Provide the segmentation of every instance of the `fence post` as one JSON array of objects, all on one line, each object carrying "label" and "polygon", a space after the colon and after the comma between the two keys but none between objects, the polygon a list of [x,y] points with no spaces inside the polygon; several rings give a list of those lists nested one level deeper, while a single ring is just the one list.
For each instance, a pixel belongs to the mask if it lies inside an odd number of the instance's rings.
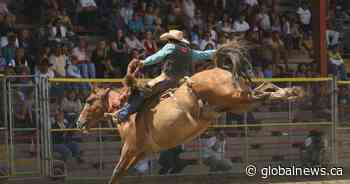
[{"label": "fence post", "polygon": [[331,93],[332,117],[331,136],[331,162],[332,164],[336,164],[337,162],[337,155],[336,148],[337,144],[336,139],[336,127],[338,120],[338,93],[337,80],[336,76],[333,76],[331,82]]},{"label": "fence post", "polygon": [[38,91],[39,101],[39,109],[41,133],[41,148],[42,160],[43,160],[41,165],[42,167],[42,175],[47,177],[51,176],[52,172],[52,166],[51,139],[51,124],[49,116],[50,116],[49,105],[49,91],[48,78],[46,77],[38,77],[38,83],[39,87]]},{"label": "fence post", "polygon": [[245,159],[244,157],[245,161],[245,164],[243,168],[240,170],[244,170],[246,166],[249,166],[247,165],[251,163],[248,163],[249,159],[249,144],[248,133],[247,118],[248,114],[247,116],[247,112],[245,112],[244,115],[244,126],[245,124],[244,128],[245,134],[244,132],[245,138]]},{"label": "fence post", "polygon": [[[8,173],[11,169],[10,162],[10,153],[11,155],[9,144],[9,135],[8,128],[9,130],[8,113],[8,107],[10,107],[6,104],[8,104],[7,91],[6,79],[4,76],[2,79],[1,77],[2,92],[3,96],[2,94],[3,100],[2,98],[3,104],[3,110],[4,122],[4,126],[6,129],[5,131],[4,129],[5,136],[5,140],[6,158],[6,165]],[[8,174],[9,176],[9,173]]]},{"label": "fence post", "polygon": [[337,164],[338,162],[337,141],[337,128],[339,120],[338,107],[338,89],[337,80],[336,76],[333,76],[332,83],[332,97],[333,101],[332,106],[333,104],[332,113],[332,151],[333,155],[332,156],[332,162],[333,164]]},{"label": "fence post", "polygon": [[5,83],[6,83],[6,87],[7,93],[6,92],[7,100],[7,108],[8,112],[7,112],[9,133],[9,158],[10,164],[9,162],[10,167],[9,171],[11,176],[15,175],[15,171],[14,156],[14,135],[13,114],[14,114],[12,106],[12,96],[13,98],[12,91],[11,82],[7,76]]}]

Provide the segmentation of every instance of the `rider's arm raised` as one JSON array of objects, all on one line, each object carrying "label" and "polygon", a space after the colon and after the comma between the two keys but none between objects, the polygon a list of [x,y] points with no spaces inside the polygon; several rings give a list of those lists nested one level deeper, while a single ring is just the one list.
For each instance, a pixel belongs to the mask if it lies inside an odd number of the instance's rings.
[{"label": "rider's arm raised", "polygon": [[156,64],[162,61],[170,54],[175,50],[175,45],[170,43],[168,43],[160,50],[154,54],[148,57],[143,61],[142,60],[143,65],[147,66],[150,65]]},{"label": "rider's arm raised", "polygon": [[216,50],[208,50],[204,51],[192,50],[192,57],[193,61],[203,61],[212,59],[213,55],[214,54]]}]

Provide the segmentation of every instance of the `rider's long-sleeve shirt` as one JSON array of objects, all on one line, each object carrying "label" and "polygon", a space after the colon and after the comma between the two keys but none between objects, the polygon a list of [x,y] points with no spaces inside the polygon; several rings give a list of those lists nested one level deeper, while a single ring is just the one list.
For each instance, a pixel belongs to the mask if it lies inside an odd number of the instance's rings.
[{"label": "rider's long-sleeve shirt", "polygon": [[[169,43],[168,43],[160,50],[154,54],[146,58],[143,62],[144,65],[146,66],[156,64],[162,62],[166,57],[174,52],[176,48],[175,44]],[[202,61],[212,59],[213,53],[214,55],[215,50],[200,51],[196,50],[192,50],[192,61]]]}]

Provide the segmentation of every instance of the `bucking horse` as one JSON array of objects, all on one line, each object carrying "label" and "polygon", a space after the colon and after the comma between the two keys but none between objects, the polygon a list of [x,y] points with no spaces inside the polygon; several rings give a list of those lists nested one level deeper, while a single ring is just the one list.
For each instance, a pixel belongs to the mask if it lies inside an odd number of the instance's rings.
[{"label": "bucking horse", "polygon": [[[280,88],[270,83],[265,82],[255,88],[250,76],[251,66],[245,44],[238,42],[232,42],[221,47],[217,50],[213,58],[212,67],[185,78],[178,88],[171,91],[167,91],[154,97],[147,99],[142,108],[136,113],[131,116],[127,122],[121,123],[115,123],[123,143],[120,158],[109,181],[109,184],[116,184],[120,182],[120,178],[127,172],[130,167],[147,156],[188,142],[194,139],[207,130],[211,123],[221,114],[225,112],[241,113],[249,111],[258,104],[264,101],[279,100],[298,100],[304,96],[304,91],[301,87],[284,88]],[[130,82],[125,82],[123,88],[115,90],[107,88],[96,87],[92,89],[92,93],[87,99],[84,107],[77,121],[77,127],[82,130],[87,131],[106,118],[106,113],[114,113],[125,102],[125,98],[132,87]]]}]

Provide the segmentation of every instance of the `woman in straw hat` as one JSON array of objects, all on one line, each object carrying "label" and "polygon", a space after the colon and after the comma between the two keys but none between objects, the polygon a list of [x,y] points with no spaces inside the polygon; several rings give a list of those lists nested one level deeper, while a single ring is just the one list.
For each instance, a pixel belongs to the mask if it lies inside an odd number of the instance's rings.
[{"label": "woman in straw hat", "polygon": [[190,43],[184,37],[182,31],[174,30],[170,30],[170,31],[160,36],[160,40],[168,42],[164,47],[154,54],[148,57],[144,60],[136,60],[132,61],[129,68],[141,68],[144,66],[148,66],[156,64],[162,62],[165,64],[163,69],[161,75],[152,80],[147,83],[144,89],[140,90],[136,90],[130,97],[127,103],[115,115],[119,122],[123,122],[128,120],[129,115],[136,112],[143,102],[146,96],[151,96],[165,90],[176,86],[180,80],[186,76],[192,75],[191,74],[192,61],[202,61],[206,60],[211,59],[215,51],[216,50],[201,51],[193,50],[189,47]]}]

